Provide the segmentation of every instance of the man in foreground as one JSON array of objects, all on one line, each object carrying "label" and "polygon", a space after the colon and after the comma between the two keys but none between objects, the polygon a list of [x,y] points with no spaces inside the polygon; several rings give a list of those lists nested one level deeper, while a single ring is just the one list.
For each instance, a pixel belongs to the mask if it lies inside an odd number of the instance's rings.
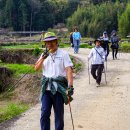
[{"label": "man in foreground", "polygon": [[[57,38],[55,34],[51,32],[47,32],[44,36],[44,40],[46,48],[49,50],[50,54],[46,53],[42,54],[38,60],[35,65],[35,69],[40,71],[41,67],[43,71],[42,82],[42,90],[41,101],[42,105],[41,110],[41,117],[40,122],[41,126],[41,130],[50,130],[50,119],[52,105],[54,109],[55,119],[55,130],[63,130],[64,128],[64,103],[67,104],[68,102],[68,97],[70,97],[73,93],[73,78],[72,67],[73,65],[69,56],[67,52],[59,49],[58,46],[58,42]],[[65,93],[68,92],[67,94]]]}]

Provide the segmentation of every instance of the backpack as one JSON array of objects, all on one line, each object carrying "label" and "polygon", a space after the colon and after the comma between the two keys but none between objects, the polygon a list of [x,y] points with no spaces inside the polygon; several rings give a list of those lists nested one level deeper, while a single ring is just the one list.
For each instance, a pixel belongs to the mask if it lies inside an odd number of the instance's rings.
[{"label": "backpack", "polygon": [[80,40],[81,36],[79,32],[74,32],[73,35],[73,39],[78,40]]},{"label": "backpack", "polygon": [[119,43],[118,45],[119,39],[119,37],[117,36],[113,36],[111,37],[111,41],[112,43],[111,48],[116,49],[120,48],[119,47]]},{"label": "backpack", "polygon": [[111,41],[113,43],[118,43],[119,41],[119,40],[118,36],[112,36]]}]

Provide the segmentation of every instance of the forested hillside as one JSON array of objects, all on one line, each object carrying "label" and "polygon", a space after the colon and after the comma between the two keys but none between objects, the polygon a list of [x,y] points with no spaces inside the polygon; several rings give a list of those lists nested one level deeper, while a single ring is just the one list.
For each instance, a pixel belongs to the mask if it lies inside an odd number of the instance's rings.
[{"label": "forested hillside", "polygon": [[79,3],[79,1],[75,0],[34,0],[1,0],[0,3],[0,27],[5,28],[11,28],[14,30],[24,30],[22,31],[29,30],[45,30],[52,27],[58,23],[65,23],[66,19],[67,18],[76,10]]},{"label": "forested hillside", "polygon": [[48,28],[52,28],[59,23],[63,23],[66,24],[70,31],[71,31],[74,26],[78,26],[83,36],[96,37],[105,30],[109,33],[114,29],[119,31],[119,34],[123,37],[124,37],[130,33],[130,3],[129,5],[130,0],[0,0],[0,28],[6,28],[11,30],[20,31],[31,31],[35,30],[39,31],[43,30],[47,30]]},{"label": "forested hillside", "polygon": [[128,1],[118,1],[114,2],[104,2],[96,4],[88,4],[90,5],[83,7],[85,8],[79,7],[78,7],[77,11],[75,11],[73,15],[69,18],[68,19],[67,23],[69,30],[72,30],[73,26],[77,26],[80,28],[80,32],[81,32],[83,36],[94,37],[99,37],[100,34],[102,34],[102,32],[106,30],[109,34],[110,34],[113,29],[119,31],[119,33],[122,37],[126,37],[129,33],[130,35],[130,5]]}]

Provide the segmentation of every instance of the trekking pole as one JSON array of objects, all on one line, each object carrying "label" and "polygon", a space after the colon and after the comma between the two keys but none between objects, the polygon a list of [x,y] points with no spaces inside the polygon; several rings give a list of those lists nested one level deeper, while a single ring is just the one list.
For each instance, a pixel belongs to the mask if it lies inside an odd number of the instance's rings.
[{"label": "trekking pole", "polygon": [[68,52],[71,48],[71,46],[70,46],[67,51]]},{"label": "trekking pole", "polygon": [[119,48],[119,56],[121,59],[122,51],[121,53],[121,48]]},{"label": "trekking pole", "polygon": [[104,68],[104,73],[106,85],[107,85],[106,73],[105,66]]},{"label": "trekking pole", "polygon": [[88,60],[88,71],[89,81],[89,85],[90,83],[90,77],[89,66],[89,58]]},{"label": "trekking pole", "polygon": [[106,72],[107,70],[107,60],[106,62]]},{"label": "trekking pole", "polygon": [[107,58],[106,60],[106,72],[107,70]]},{"label": "trekking pole", "polygon": [[74,125],[72,113],[70,101],[70,96],[68,96],[68,100],[70,111],[71,118],[73,129],[74,130]]}]

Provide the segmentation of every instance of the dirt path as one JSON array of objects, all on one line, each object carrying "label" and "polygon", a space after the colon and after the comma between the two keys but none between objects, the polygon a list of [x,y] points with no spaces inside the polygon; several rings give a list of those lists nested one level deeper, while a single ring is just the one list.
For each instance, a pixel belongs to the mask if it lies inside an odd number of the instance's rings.
[{"label": "dirt path", "polygon": [[[81,49],[79,54],[78,55],[71,53],[75,56],[81,59],[85,63],[85,67],[83,71],[76,78],[74,82],[75,91],[74,100],[71,105],[72,105],[73,116],[74,118],[75,130],[130,130],[130,58],[129,60],[130,54],[120,54],[119,59],[120,60],[111,60],[111,54],[110,54],[108,62],[107,80],[108,84],[106,86],[105,82],[104,75],[103,76],[101,87],[97,88],[95,86],[95,81],[94,81],[91,76],[91,83],[89,86],[88,81],[87,60],[87,56],[90,50],[86,49]],[[39,124],[40,112],[40,104],[37,104],[36,106],[28,111],[15,121],[11,121],[10,123],[5,123],[1,125],[0,130],[40,130]],[[65,105],[65,130],[72,130],[71,120],[70,118],[69,107]],[[54,124],[53,116],[52,117],[51,123]],[[52,130],[54,130],[54,126],[52,124]],[[69,50],[69,52],[74,52],[71,50]],[[53,111],[52,114],[53,115]]]}]

